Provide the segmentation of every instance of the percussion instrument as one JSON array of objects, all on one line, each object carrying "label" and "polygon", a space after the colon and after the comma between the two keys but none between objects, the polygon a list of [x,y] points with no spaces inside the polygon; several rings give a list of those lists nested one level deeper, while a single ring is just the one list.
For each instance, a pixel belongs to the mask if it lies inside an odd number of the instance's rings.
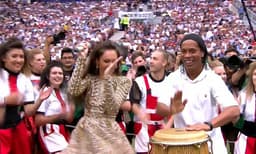
[{"label": "percussion instrument", "polygon": [[149,154],[209,154],[208,144],[206,143],[210,140],[209,139],[208,135],[203,131],[187,131],[183,129],[179,129],[172,128],[168,129],[162,129],[155,132],[155,133],[150,140],[150,144],[151,146]]}]

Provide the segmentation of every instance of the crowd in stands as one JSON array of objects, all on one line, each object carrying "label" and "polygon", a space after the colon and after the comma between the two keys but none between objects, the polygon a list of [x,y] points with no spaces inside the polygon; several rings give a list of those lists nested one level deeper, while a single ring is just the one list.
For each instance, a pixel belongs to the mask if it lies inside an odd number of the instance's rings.
[{"label": "crowd in stands", "polygon": [[130,28],[126,37],[127,41],[131,44],[134,49],[136,49],[137,44],[144,44],[144,50],[150,49],[161,48],[174,52],[178,50],[176,48],[180,38],[178,34],[191,33],[199,33],[203,37],[207,44],[209,51],[215,56],[222,56],[224,51],[230,46],[234,46],[238,49],[241,54],[245,54],[248,48],[251,44],[252,38],[251,32],[236,15],[232,14],[229,10],[230,3],[226,1],[227,2],[220,3],[216,1],[211,3],[204,3],[200,1],[195,1],[188,6],[186,1],[175,1],[171,3],[157,3],[153,4],[153,8],[162,8],[161,12],[167,12],[169,9],[168,15],[162,23],[154,25],[143,24],[131,22]]},{"label": "crowd in stands", "polygon": [[256,2],[253,0],[246,0],[245,3],[246,7],[248,7],[253,11],[256,13]]},{"label": "crowd in stands", "polygon": [[[210,53],[214,56],[223,56],[223,52],[231,46],[235,46],[240,53],[248,55],[253,43],[253,36],[251,30],[240,20],[238,15],[232,13],[229,8],[233,1],[226,1],[220,2],[215,0],[208,3],[208,1],[197,0],[190,3],[183,1],[175,0],[177,1],[153,1],[142,6],[148,11],[152,11],[157,15],[162,15],[162,23],[153,23],[148,20],[132,20],[127,31],[121,41],[124,44],[128,46],[131,51],[138,50],[142,50],[145,52],[149,52],[157,48],[167,49],[170,52],[176,52],[179,41],[183,34],[188,33],[197,33],[201,35],[206,42]],[[59,59],[59,52],[62,47],[66,47],[75,48],[78,43],[82,41],[100,41],[109,38],[113,33],[114,23],[120,20],[117,20],[119,11],[128,11],[135,10],[139,8],[143,9],[138,1],[112,1],[111,3],[108,1],[65,2],[67,3],[54,2],[50,3],[46,2],[37,2],[30,4],[23,4],[12,2],[2,2],[0,10],[1,14],[0,19],[3,24],[0,25],[1,32],[0,42],[3,42],[7,37],[16,36],[23,40],[27,48],[43,48],[46,37],[56,34],[62,29],[64,25],[68,25],[69,29],[64,40],[57,44],[52,48],[52,52],[57,54],[53,56]]]},{"label": "crowd in stands", "polygon": [[110,4],[106,3],[106,1],[101,2],[89,2],[67,3],[34,3],[29,5],[25,4],[21,4],[9,2],[1,2],[1,20],[3,24],[1,26],[1,42],[7,38],[13,36],[17,36],[25,42],[27,48],[43,48],[45,39],[47,36],[51,36],[58,33],[63,27],[63,25],[70,25],[70,29],[64,41],[54,47],[54,50],[60,50],[64,46],[68,46],[72,48],[74,46],[80,41],[89,39],[92,40],[98,40],[100,39],[98,35],[102,33],[102,36],[106,37],[110,34],[111,26],[108,22],[104,22],[108,19],[105,18],[111,13],[110,8]]},{"label": "crowd in stands", "polygon": [[[196,80],[201,71],[206,71],[216,78],[217,83],[226,88],[225,93],[221,94],[221,89],[213,82],[205,87],[214,86],[220,95],[228,94],[232,99],[231,101],[217,102],[211,111],[226,115],[225,106],[235,106],[236,116],[240,115],[238,105],[248,102],[247,98],[239,101],[240,93],[246,85],[252,95],[252,89],[246,81],[248,76],[250,82],[255,75],[256,45],[252,30],[245,24],[239,13],[235,13],[231,11],[233,1],[229,0],[166,0],[138,1],[110,1],[106,0],[100,1],[52,1],[42,0],[30,4],[17,2],[0,1],[0,8],[0,50],[1,63],[0,70],[6,76],[0,80],[6,89],[10,89],[14,86],[10,93],[3,93],[0,97],[0,113],[5,114],[0,116],[0,134],[13,134],[6,131],[10,128],[23,127],[27,129],[27,124],[32,123],[32,129],[40,125],[39,133],[44,143],[48,143],[45,127],[52,132],[52,124],[56,124],[55,133],[61,134],[60,129],[72,121],[77,120],[72,127],[78,122],[82,115],[88,116],[86,120],[80,120],[79,131],[75,131],[76,135],[73,135],[67,152],[74,150],[85,150],[73,146],[81,144],[89,137],[94,143],[93,137],[87,135],[94,131],[104,138],[108,136],[108,132],[101,133],[101,130],[108,129],[109,123],[102,125],[94,124],[103,128],[98,131],[84,123],[95,122],[91,112],[83,112],[84,106],[80,106],[80,112],[76,103],[82,100],[73,100],[76,107],[68,103],[71,99],[66,90],[77,96],[86,95],[86,109],[98,113],[93,116],[110,119],[112,128],[109,132],[117,143],[122,143],[125,138],[113,118],[120,108],[119,113],[116,120],[124,131],[129,133],[129,127],[122,126],[126,111],[132,111],[139,120],[146,118],[140,109],[145,100],[142,96],[150,97],[151,93],[141,95],[140,86],[144,86],[144,81],[157,84],[160,80],[165,88],[169,90],[169,84],[164,84],[163,80],[168,81],[166,77],[173,77],[177,82],[177,72],[187,76],[192,80]],[[65,149],[68,144],[69,132],[65,132],[66,136],[62,137],[63,142],[56,146],[40,147],[47,148],[46,152],[57,153]],[[153,12],[153,16],[143,19],[135,19],[127,15],[124,21],[119,12]],[[4,148],[0,149],[7,152],[19,149],[17,142],[14,147],[10,144],[14,138],[8,135],[10,142],[2,144]],[[115,147],[119,144],[101,143],[99,138],[100,150],[125,150]],[[200,125],[206,132],[219,127],[223,124],[214,124],[207,121]],[[238,127],[245,137],[255,136],[254,129],[242,128],[240,124]],[[59,110],[66,114],[55,115],[55,106],[46,110],[49,105],[54,105],[52,102],[59,102]],[[27,98],[23,100],[24,104],[19,104],[21,97],[17,91],[22,88],[24,84],[29,85],[22,89]],[[237,137],[236,132],[231,137],[222,130],[225,141],[229,143],[234,141],[233,137]],[[121,38],[115,42],[107,41],[120,31]],[[31,142],[32,148],[28,146],[23,150],[33,151],[46,149],[33,149],[35,144]],[[157,90],[159,97],[170,98],[167,94]],[[244,123],[255,126],[250,118],[246,117]],[[243,110],[244,114],[255,115],[254,110]],[[19,106],[24,106],[25,117],[21,116]],[[201,99],[201,92],[199,87],[194,96]],[[20,79],[11,81],[8,77],[20,75]],[[222,76],[223,81],[210,71],[210,66],[217,74]],[[120,95],[120,101],[117,102],[113,95]],[[120,56],[128,55],[126,61],[122,61]],[[138,151],[143,152],[148,148],[148,144]],[[247,1],[246,5],[255,5],[254,1]],[[122,78],[116,78],[119,74],[119,66],[122,73]],[[230,152],[234,151],[234,144],[230,144]],[[15,105],[15,110],[8,111],[11,105]],[[189,73],[198,72],[192,79]],[[145,73],[149,78],[140,81]],[[86,90],[84,86],[93,87],[93,90]],[[35,115],[35,124],[29,120]],[[85,140],[80,140],[80,134],[84,134]],[[106,105],[96,100],[100,97]],[[152,108],[156,111],[150,115],[158,114],[157,108]],[[146,84],[146,92],[152,89]],[[89,151],[95,148],[88,144]],[[128,151],[132,153],[131,147],[126,146]],[[136,81],[131,84],[127,78]],[[166,115],[170,116],[171,111],[166,111]],[[30,135],[26,140],[30,140],[34,135]],[[234,126],[230,123],[228,131]],[[103,84],[107,90],[101,90]],[[170,82],[175,87],[176,82]],[[99,109],[97,105],[105,106]],[[6,136],[0,136],[0,141]],[[213,95],[204,94],[204,97]],[[19,64],[13,65],[18,60]],[[26,73],[26,68],[31,71]],[[245,74],[250,69],[251,73]],[[118,87],[111,90],[112,86]],[[105,82],[114,79],[113,82]],[[128,93],[130,98],[126,100]],[[163,125],[154,123],[151,125]],[[135,151],[137,152],[135,139]],[[76,120],[76,113],[79,114]],[[155,76],[158,80],[153,80]],[[186,90],[187,86],[182,86]],[[112,90],[120,91],[116,93]],[[110,104],[114,102],[120,104]],[[123,114],[121,109],[125,109]],[[6,119],[1,120],[1,116]],[[167,129],[173,124],[168,125]],[[116,105],[116,108],[110,108]],[[255,137],[253,143],[256,143]],[[184,74],[184,70],[188,72]],[[26,77],[30,79],[32,84]]]}]

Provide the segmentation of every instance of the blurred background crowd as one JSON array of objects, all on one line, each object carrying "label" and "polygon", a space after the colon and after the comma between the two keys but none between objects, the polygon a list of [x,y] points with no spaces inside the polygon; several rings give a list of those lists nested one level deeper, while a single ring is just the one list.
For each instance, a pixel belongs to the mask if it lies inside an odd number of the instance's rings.
[{"label": "blurred background crowd", "polygon": [[[65,25],[67,29],[66,37],[58,43],[54,44],[51,50],[52,56],[57,60],[60,56],[60,50],[64,47],[74,48],[82,41],[91,41],[96,42],[110,38],[121,27],[118,25],[120,21],[120,12],[152,12],[153,16],[136,19],[131,18],[128,29],[124,33],[119,41],[129,48],[129,53],[138,50],[143,51],[146,55],[155,49],[161,48],[173,53],[178,51],[177,45],[184,34],[189,33],[197,33],[201,35],[207,43],[208,51],[215,57],[222,57],[225,50],[232,46],[236,48],[242,55],[249,56],[256,54],[253,45],[254,41],[253,34],[249,26],[245,24],[245,14],[241,4],[235,7],[237,1],[203,0],[187,1],[189,0],[173,0],[131,1],[111,1],[107,0],[97,1],[77,1],[57,0],[53,1],[47,0],[42,0],[29,4],[25,2],[3,1],[0,2],[0,19],[2,24],[0,26],[0,42],[5,41],[7,37],[16,36],[25,42],[26,48],[43,48],[47,37],[59,33]],[[255,0],[247,0],[246,5],[248,9],[256,14],[255,9]]]},{"label": "blurred background crowd", "polygon": [[[191,33],[195,33],[200,35],[206,43],[209,54],[209,65],[216,73],[220,75],[236,99],[240,91],[244,88],[248,74],[246,74],[250,64],[256,61],[256,21],[256,0],[244,0],[245,8],[240,0],[127,0],[118,1],[114,0],[33,0],[17,0],[11,1],[0,1],[0,44],[4,44],[10,37],[16,37],[21,40],[27,50],[32,49],[39,48],[41,51],[36,51],[26,52],[29,56],[28,61],[31,70],[30,74],[36,75],[39,82],[43,70],[51,60],[59,60],[63,65],[63,73],[66,84],[69,80],[75,67],[76,55],[86,43],[90,51],[98,43],[109,39],[114,41],[123,49],[121,54],[128,57],[123,62],[122,73],[132,79],[147,72],[147,60],[150,56],[152,52],[161,49],[170,53],[168,64],[166,68],[167,75],[177,69],[182,62],[181,60],[179,45],[184,35]],[[83,114],[83,107],[77,108],[79,109],[76,121],[72,124],[76,126],[76,123]],[[232,132],[231,139],[227,133],[226,139],[232,143],[237,134]],[[117,119],[118,122],[122,123],[125,116],[120,112]],[[230,132],[230,127],[223,128],[223,134]],[[127,129],[128,136],[134,132],[129,132],[129,123]],[[126,121],[131,122],[132,117],[128,116]],[[232,153],[234,145],[230,145],[230,152]],[[35,62],[37,58],[38,63]],[[140,69],[143,68],[142,73]]]}]

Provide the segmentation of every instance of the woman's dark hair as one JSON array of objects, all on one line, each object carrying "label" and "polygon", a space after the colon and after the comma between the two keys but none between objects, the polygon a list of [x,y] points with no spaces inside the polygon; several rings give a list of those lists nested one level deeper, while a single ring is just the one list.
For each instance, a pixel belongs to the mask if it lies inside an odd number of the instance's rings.
[{"label": "woman's dark hair", "polygon": [[[49,65],[46,66],[46,67],[43,71],[41,75],[39,86],[41,88],[44,86],[50,86],[50,83],[49,78],[50,72],[53,67],[58,67],[62,69],[63,71],[63,65],[58,61],[51,61]],[[63,81],[61,85],[60,84],[60,88],[62,88],[64,82],[64,78],[63,76]]]},{"label": "woman's dark hair", "polygon": [[[112,50],[116,51],[117,57],[121,56],[120,55],[120,53],[119,49],[115,43],[111,41],[107,40],[107,41],[102,42],[94,48],[92,52],[90,53],[86,73],[93,75],[99,75],[99,71],[96,65],[96,61],[100,59],[100,58],[104,53],[107,50]],[[114,74],[119,75],[120,75],[120,61],[118,65],[118,66],[114,72]]]},{"label": "woman's dark hair", "polygon": [[[25,49],[23,44],[22,41],[15,37],[11,37],[13,38],[10,38],[5,42],[0,45],[0,67],[1,69],[4,65],[3,61],[2,60],[6,54],[7,53],[11,50],[14,49],[19,49],[23,50],[23,51],[25,55]],[[26,58],[24,54],[25,61],[26,63]]]}]

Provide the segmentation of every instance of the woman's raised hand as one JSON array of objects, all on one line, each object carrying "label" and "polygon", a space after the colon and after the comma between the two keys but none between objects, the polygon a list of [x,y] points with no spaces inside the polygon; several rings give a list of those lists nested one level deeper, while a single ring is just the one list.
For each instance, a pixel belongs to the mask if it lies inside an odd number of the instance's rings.
[{"label": "woman's raised hand", "polygon": [[113,73],[117,67],[118,63],[123,57],[121,56],[119,57],[105,69],[104,74],[105,77],[113,74]]},{"label": "woman's raised hand", "polygon": [[82,43],[77,46],[77,47],[79,51],[79,56],[83,56],[81,57],[86,58],[88,54],[89,50],[89,45],[87,41],[86,43]]}]

